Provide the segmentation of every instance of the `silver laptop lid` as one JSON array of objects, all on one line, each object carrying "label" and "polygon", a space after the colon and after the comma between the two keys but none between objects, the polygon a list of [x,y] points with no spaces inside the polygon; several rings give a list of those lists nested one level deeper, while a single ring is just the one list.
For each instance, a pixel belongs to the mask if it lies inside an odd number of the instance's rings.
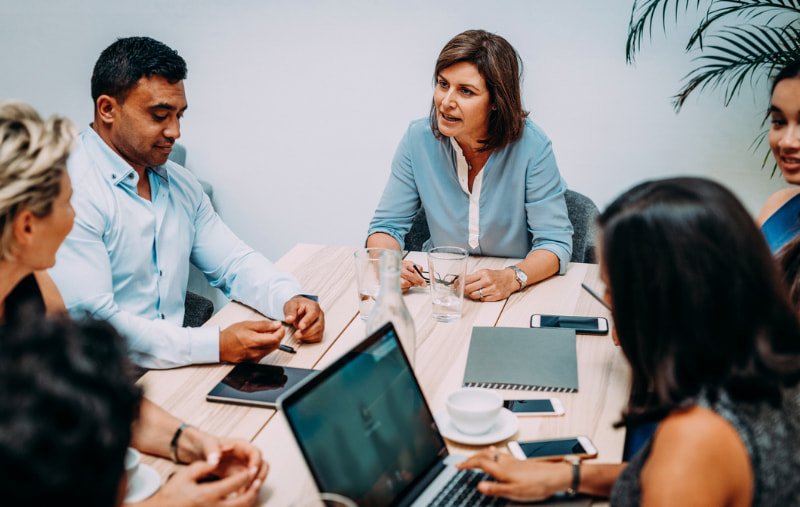
[{"label": "silver laptop lid", "polygon": [[447,450],[417,381],[399,342],[393,326],[389,323],[375,332],[329,367],[312,376],[280,399],[279,406],[283,411],[320,491],[342,494],[365,506],[392,506],[405,503],[402,499],[428,479],[429,471],[440,466]]}]

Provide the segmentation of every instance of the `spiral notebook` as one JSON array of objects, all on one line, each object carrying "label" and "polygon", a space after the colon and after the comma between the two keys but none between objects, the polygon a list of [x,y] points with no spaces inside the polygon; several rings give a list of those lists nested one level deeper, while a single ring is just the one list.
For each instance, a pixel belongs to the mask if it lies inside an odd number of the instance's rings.
[{"label": "spiral notebook", "polygon": [[519,328],[497,327],[474,327],[472,333],[463,384],[466,387],[474,387],[567,393],[578,392],[576,338],[574,330],[561,328]]}]

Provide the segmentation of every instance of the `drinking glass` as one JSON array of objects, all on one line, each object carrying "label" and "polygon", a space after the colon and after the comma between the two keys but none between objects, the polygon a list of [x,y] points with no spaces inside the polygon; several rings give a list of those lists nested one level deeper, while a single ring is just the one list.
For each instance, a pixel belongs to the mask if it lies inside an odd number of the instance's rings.
[{"label": "drinking glass", "polygon": [[456,247],[445,246],[432,248],[428,253],[429,282],[433,308],[433,319],[442,322],[451,322],[461,318],[463,302],[464,284],[467,266],[468,252],[462,248]]},{"label": "drinking glass", "polygon": [[354,254],[357,282],[359,309],[361,319],[366,320],[370,314],[378,296],[380,285],[380,278],[379,261],[380,253],[387,249],[379,248],[366,248],[357,250]]}]

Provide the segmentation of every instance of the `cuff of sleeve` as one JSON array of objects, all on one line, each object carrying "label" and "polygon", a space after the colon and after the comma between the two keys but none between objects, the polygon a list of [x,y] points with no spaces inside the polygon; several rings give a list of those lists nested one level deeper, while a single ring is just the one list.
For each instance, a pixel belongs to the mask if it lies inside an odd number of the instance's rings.
[{"label": "cuff of sleeve", "polygon": [[401,251],[405,249],[404,238],[399,237],[396,231],[388,229],[381,228],[378,228],[368,231],[367,238],[371,235],[375,233],[383,233],[388,235],[395,239],[399,243]]},{"label": "cuff of sleeve", "polygon": [[562,249],[557,246],[553,245],[543,245],[533,249],[533,251],[538,250],[546,250],[551,252],[556,255],[559,261],[559,270],[557,274],[561,275],[565,274],[569,260],[569,254]]},{"label": "cuff of sleeve", "polygon": [[216,325],[207,327],[193,328],[191,335],[191,361],[194,364],[207,363],[217,363],[220,361],[219,356],[219,350],[220,328]]}]

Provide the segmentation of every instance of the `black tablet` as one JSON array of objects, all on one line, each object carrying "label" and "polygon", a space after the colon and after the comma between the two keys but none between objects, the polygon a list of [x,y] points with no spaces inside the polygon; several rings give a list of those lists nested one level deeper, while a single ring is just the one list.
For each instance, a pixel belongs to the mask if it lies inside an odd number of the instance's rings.
[{"label": "black tablet", "polygon": [[206,396],[207,401],[239,404],[275,408],[278,397],[305,378],[318,370],[254,363],[240,363],[215,387]]}]

